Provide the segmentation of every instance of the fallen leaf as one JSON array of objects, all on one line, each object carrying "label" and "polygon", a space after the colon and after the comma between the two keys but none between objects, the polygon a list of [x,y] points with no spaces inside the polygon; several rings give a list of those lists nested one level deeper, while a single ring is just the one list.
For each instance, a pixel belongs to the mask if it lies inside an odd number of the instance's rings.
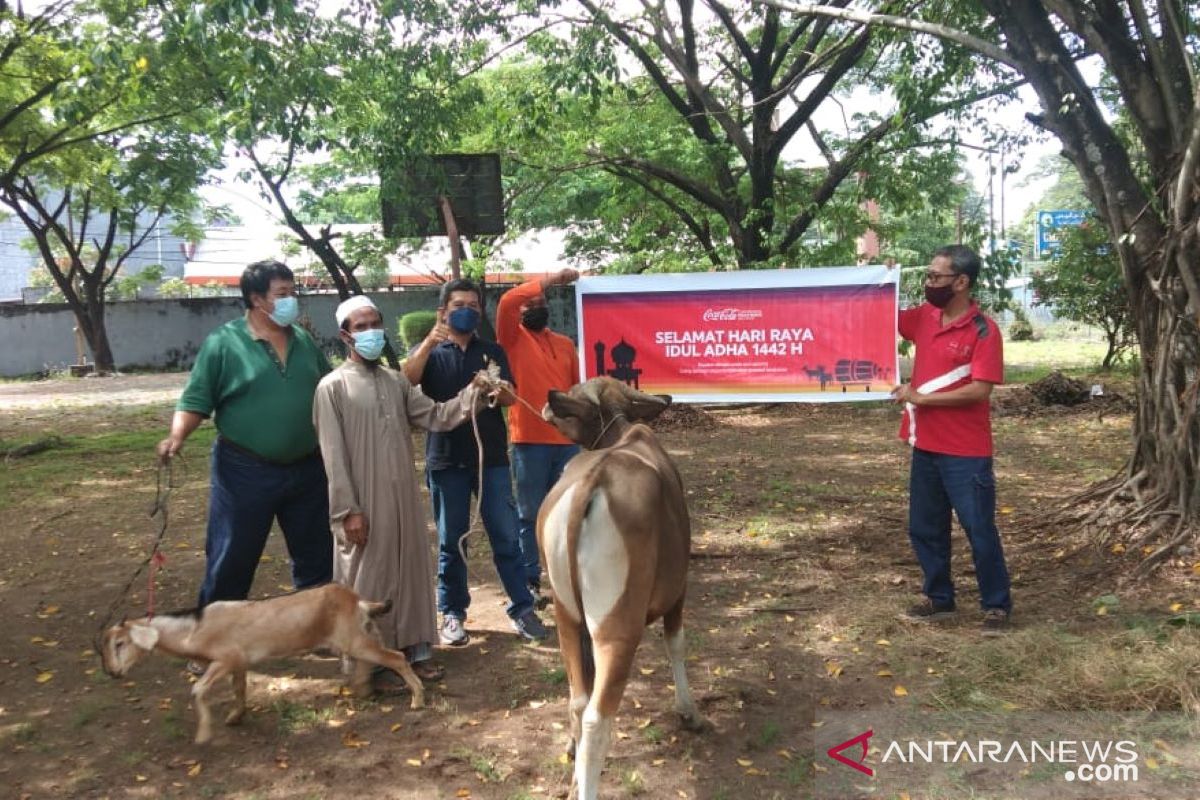
[{"label": "fallen leaf", "polygon": [[1171,752],[1171,748],[1166,742],[1161,739],[1153,739],[1152,744],[1157,748],[1165,752],[1169,753]]},{"label": "fallen leaf", "polygon": [[648,727],[649,727],[652,722],[652,718],[646,718],[646,719],[638,723],[637,727],[639,730],[643,730]]},{"label": "fallen leaf", "polygon": [[1184,608],[1183,604],[1179,602],[1175,602],[1170,605],[1169,610],[1172,612],[1179,612]]},{"label": "fallen leaf", "polygon": [[1115,543],[1111,548],[1111,552],[1118,555],[1124,553],[1126,549],[1125,545],[1121,543]]},{"label": "fallen leaf", "polygon": [[1108,606],[1101,606],[1096,609],[1096,615],[1108,615]]},{"label": "fallen leaf", "polygon": [[891,647],[891,642],[886,639],[879,639],[874,643],[878,646],[883,647]]},{"label": "fallen leaf", "polygon": [[665,763],[666,759],[662,758],[652,760],[652,766],[660,766]]},{"label": "fallen leaf", "polygon": [[645,667],[639,669],[640,673],[645,676],[648,676],[654,674],[655,670],[654,668],[643,668]]},{"label": "fallen leaf", "polygon": [[60,611],[60,607],[56,605],[48,605],[40,612],[48,616],[56,614]]},{"label": "fallen leaf", "polygon": [[413,759],[409,758],[411,759],[406,759],[406,764],[413,767],[418,767],[422,766],[422,762],[418,759]]},{"label": "fallen leaf", "polygon": [[529,703],[530,708],[535,709],[541,708],[546,705],[546,700],[534,700]]},{"label": "fallen leaf", "polygon": [[190,777],[197,777],[202,771],[203,767],[201,763],[196,763],[188,769],[187,774]]},{"label": "fallen leaf", "polygon": [[564,765],[569,763],[570,759],[568,754],[564,752],[559,755],[558,759],[558,763]]},{"label": "fallen leaf", "polygon": [[875,674],[879,677],[892,677],[893,673],[887,669],[881,669]]},{"label": "fallen leaf", "polygon": [[390,732],[395,733],[403,728],[403,723],[395,723],[390,726]]},{"label": "fallen leaf", "polygon": [[43,637],[35,635],[29,639],[31,644],[36,644],[40,643],[44,641]]},{"label": "fallen leaf", "polygon": [[35,679],[37,683],[43,684],[53,679],[55,673],[51,670],[46,670],[38,673]]},{"label": "fallen leaf", "polygon": [[738,758],[736,760],[739,765],[743,767],[749,767],[753,766],[753,760],[748,759]]},{"label": "fallen leaf", "polygon": [[460,798],[469,798],[471,795],[469,788],[461,788],[456,791],[455,797]]},{"label": "fallen leaf", "polygon": [[905,687],[901,685],[896,685],[893,690],[893,694],[898,697],[908,696],[908,692]]},{"label": "fallen leaf", "polygon": [[139,774],[135,774],[134,777],[136,781],[140,782],[144,782],[148,780],[147,776]]},{"label": "fallen leaf", "polygon": [[1148,769],[1157,770],[1159,767],[1158,761],[1154,757],[1149,757],[1145,759],[1145,763]]},{"label": "fallen leaf", "polygon": [[347,731],[342,738],[342,743],[344,747],[355,749],[370,745],[370,740],[361,739],[357,733],[353,731]]},{"label": "fallen leaf", "polygon": [[767,773],[755,767],[750,768],[745,770],[745,774],[753,776],[763,776],[767,774]]},{"label": "fallen leaf", "polygon": [[1002,506],[999,510],[1001,514],[1007,515],[1013,513],[1014,508],[1009,506]]},{"label": "fallen leaf", "polygon": [[842,665],[835,661],[831,661],[824,663],[829,676],[835,678],[839,677],[843,671]]},{"label": "fallen leaf", "polygon": [[777,751],[778,755],[787,760],[792,761],[792,755],[789,750],[783,749]]}]

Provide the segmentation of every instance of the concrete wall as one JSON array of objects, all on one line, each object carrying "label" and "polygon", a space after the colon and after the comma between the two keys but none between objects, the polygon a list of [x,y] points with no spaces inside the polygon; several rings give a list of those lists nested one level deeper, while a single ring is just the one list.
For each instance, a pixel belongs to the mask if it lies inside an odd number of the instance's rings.
[{"label": "concrete wall", "polygon": [[[118,302],[106,305],[106,324],[118,368],[188,369],[206,336],[216,327],[244,313],[240,298],[198,298]],[[0,376],[9,377],[34,374],[59,369],[76,362],[74,329],[75,317],[66,305],[0,305]],[[407,312],[437,307],[436,288],[370,294],[382,311],[393,342],[398,346],[397,319]],[[330,354],[342,355],[333,312],[339,300],[334,295],[309,295],[301,298],[301,313],[308,318],[321,346]],[[574,337],[576,329],[574,291],[570,288],[551,290],[551,327]],[[495,303],[499,290],[488,290],[488,317],[494,321]]]}]

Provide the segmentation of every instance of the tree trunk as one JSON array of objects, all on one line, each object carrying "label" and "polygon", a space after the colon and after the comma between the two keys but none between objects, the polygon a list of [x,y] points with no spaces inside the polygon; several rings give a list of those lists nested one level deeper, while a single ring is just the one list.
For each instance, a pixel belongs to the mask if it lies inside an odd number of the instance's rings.
[{"label": "tree trunk", "polygon": [[[983,0],[1004,34],[1007,49],[1039,96],[1044,113],[1030,119],[1056,135],[1083,179],[1085,191],[1105,222],[1120,257],[1140,352],[1132,452],[1125,471],[1083,495],[1098,501],[1082,519],[1105,539],[1119,535],[1156,546],[1139,568],[1144,573],[1200,532],[1200,416],[1197,405],[1200,383],[1200,247],[1196,226],[1200,223],[1200,159],[1188,160],[1184,154],[1196,147],[1200,110],[1192,111],[1180,99],[1200,103],[1200,87],[1178,75],[1156,75],[1154,60],[1139,55],[1146,48],[1162,50],[1175,45],[1165,37],[1148,44],[1132,38],[1125,28],[1097,25],[1091,6],[1022,0]],[[1139,138],[1142,162],[1151,173],[1147,182],[1140,180],[1127,148],[1107,121],[1093,93],[1080,74],[1046,6],[1054,7],[1059,19],[1101,56],[1115,77]]]},{"label": "tree trunk", "polygon": [[88,280],[82,287],[83,291],[78,303],[72,304],[79,325],[94,359],[96,373],[111,373],[116,371],[114,356],[107,333],[105,321],[105,310],[102,288],[94,285]]}]

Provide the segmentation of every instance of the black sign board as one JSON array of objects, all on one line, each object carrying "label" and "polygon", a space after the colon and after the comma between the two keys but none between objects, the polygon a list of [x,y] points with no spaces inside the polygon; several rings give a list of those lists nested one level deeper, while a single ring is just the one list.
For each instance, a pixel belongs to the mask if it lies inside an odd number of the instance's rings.
[{"label": "black sign board", "polygon": [[447,234],[439,202],[440,197],[447,198],[453,210],[455,221],[460,235],[499,235],[505,232],[499,154],[454,154],[417,157],[396,168],[381,168],[381,194],[384,235],[391,237],[427,237]]}]

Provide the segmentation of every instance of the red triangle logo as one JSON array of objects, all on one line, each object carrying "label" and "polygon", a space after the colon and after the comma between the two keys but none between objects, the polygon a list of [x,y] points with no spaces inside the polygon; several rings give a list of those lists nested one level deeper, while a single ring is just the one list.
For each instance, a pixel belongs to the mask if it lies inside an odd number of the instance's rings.
[{"label": "red triangle logo", "polygon": [[[868,730],[863,733],[830,748],[826,753],[833,759],[847,766],[857,770],[869,776],[874,776],[874,770],[864,765],[868,750],[868,743],[873,734],[873,730]],[[861,754],[857,760],[852,760],[841,752],[857,744],[861,746]]]}]

